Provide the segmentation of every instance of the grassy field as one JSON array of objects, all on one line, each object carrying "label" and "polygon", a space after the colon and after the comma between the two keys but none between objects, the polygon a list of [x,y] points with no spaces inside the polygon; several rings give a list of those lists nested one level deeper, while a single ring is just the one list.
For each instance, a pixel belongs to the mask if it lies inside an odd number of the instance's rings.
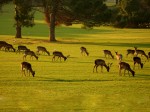
[{"label": "grassy field", "polygon": [[[26,77],[21,75],[21,70],[20,65],[23,60],[23,54],[17,54],[14,52],[8,52],[0,51],[0,103],[0,111],[23,112],[44,112],[48,111],[55,112],[150,112],[150,64],[145,57],[141,57],[143,63],[145,63],[143,69],[135,68],[135,77],[129,76],[127,73],[126,76],[118,76],[118,62],[116,59],[104,58],[103,50],[107,49],[112,51],[113,55],[116,50],[123,55],[123,61],[128,62],[133,69],[132,55],[126,56],[126,51],[128,48],[133,49],[133,46],[136,46],[140,49],[145,50],[146,53],[150,52],[150,33],[148,29],[118,29],[107,27],[94,28],[93,30],[88,30],[80,29],[81,25],[75,25],[68,27],[62,26],[56,27],[56,39],[59,41],[54,43],[49,43],[47,28],[45,24],[38,23],[35,27],[23,30],[23,39],[15,39],[14,36],[15,32],[12,26],[9,31],[6,31],[8,25],[3,23],[5,14],[0,19],[2,24],[0,27],[7,27],[4,29],[1,28],[0,34],[0,39],[12,44],[16,49],[18,45],[25,45],[35,52],[38,45],[45,46],[50,52],[50,56],[41,54],[38,61],[34,59],[32,61],[28,56],[26,61],[30,62],[36,73],[35,77],[29,76]],[[109,73],[104,69],[102,74],[100,68],[98,68],[98,73],[93,73],[94,60],[99,58],[104,59],[106,63],[110,62],[113,63]],[[61,61],[52,62],[52,53],[55,49],[61,51],[66,55],[70,55],[66,62]],[[80,52],[80,46],[85,46],[89,52],[89,56],[82,56]]]}]

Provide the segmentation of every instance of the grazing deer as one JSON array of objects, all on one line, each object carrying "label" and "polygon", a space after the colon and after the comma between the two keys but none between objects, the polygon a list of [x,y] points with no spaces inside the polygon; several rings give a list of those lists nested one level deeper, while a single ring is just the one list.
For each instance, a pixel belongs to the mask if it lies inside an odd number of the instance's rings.
[{"label": "grazing deer", "polygon": [[[140,64],[141,68],[143,68],[143,63],[141,62],[141,58],[139,57],[133,57],[134,65],[134,69],[135,67],[136,62],[138,65]],[[139,67],[139,66],[138,66],[138,67]]]},{"label": "grazing deer", "polygon": [[88,57],[89,53],[85,47],[80,47],[81,53],[82,55],[86,54]]},{"label": "grazing deer", "polygon": [[[126,69],[128,71],[128,75],[130,71],[131,72],[133,77],[134,77],[135,73],[131,68],[129,64],[125,62],[120,62],[119,65],[119,75],[121,75],[121,70],[124,69],[124,76],[125,74]],[[129,76],[130,76],[130,75],[129,74]]]},{"label": "grazing deer", "polygon": [[118,52],[115,52],[117,60],[119,60],[121,63],[123,56],[122,54],[118,54]]},{"label": "grazing deer", "polygon": [[108,73],[109,72],[110,68],[112,64],[113,63],[109,63],[107,66],[104,60],[100,59],[96,59],[95,62],[94,68],[93,69],[93,73],[96,67],[96,73],[97,71],[98,66],[101,66],[101,72],[103,72],[103,65],[106,69]]},{"label": "grazing deer", "polygon": [[31,73],[34,78],[35,73],[36,72],[32,70],[32,67],[30,63],[26,62],[22,62],[21,65],[21,69],[22,73],[26,76],[25,71],[26,70],[30,77],[30,71]]},{"label": "grazing deer", "polygon": [[50,56],[50,54],[45,47],[41,46],[37,46],[37,53],[39,54],[40,51],[45,52]]},{"label": "grazing deer", "polygon": [[107,55],[112,57],[113,60],[114,58],[114,57],[111,52],[112,51],[107,50],[103,50],[105,57],[107,56]]},{"label": "grazing deer", "polygon": [[127,56],[130,54],[134,55],[135,51],[136,50],[128,49],[127,50]]},{"label": "grazing deer", "polygon": [[14,47],[10,44],[6,43],[4,46],[6,52],[7,51],[13,50],[15,53],[15,51]]},{"label": "grazing deer", "polygon": [[133,47],[135,48],[136,57],[138,54],[141,54],[141,56],[144,55],[148,60],[148,57],[144,51],[142,50],[138,50],[137,47]]},{"label": "grazing deer", "polygon": [[65,62],[66,60],[69,56],[67,56],[67,57],[63,55],[63,53],[58,51],[54,51],[53,54],[52,62],[54,59],[55,61],[55,57],[56,57],[60,58],[60,62],[62,57],[63,58]]},{"label": "grazing deer", "polygon": [[23,60],[25,60],[27,55],[30,55],[30,59],[32,57],[35,57],[38,61],[38,56],[36,56],[34,52],[29,50],[28,50],[24,52]]},{"label": "grazing deer", "polygon": [[17,51],[18,52],[20,53],[20,51],[28,51],[31,50],[26,47],[27,46],[20,45],[19,44]]},{"label": "grazing deer", "polygon": [[4,41],[0,41],[0,49],[4,48],[6,44],[9,44]]}]

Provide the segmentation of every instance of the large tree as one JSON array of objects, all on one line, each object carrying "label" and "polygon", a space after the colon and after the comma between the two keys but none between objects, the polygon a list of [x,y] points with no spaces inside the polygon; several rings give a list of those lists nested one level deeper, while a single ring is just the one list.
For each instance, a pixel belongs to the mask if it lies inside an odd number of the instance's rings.
[{"label": "large tree", "polygon": [[[85,27],[92,27],[98,25],[98,26],[105,22],[109,20],[110,16],[111,15],[110,10],[108,10],[106,5],[103,2],[106,0],[91,0],[93,1],[85,0],[41,0],[40,3],[41,3],[40,8],[41,6],[44,8],[44,12],[45,14],[46,20],[49,26],[49,33],[50,31],[49,40],[52,41],[56,41],[55,32],[55,26],[59,24],[72,25],[73,21],[74,22],[82,23]],[[38,2],[37,5],[39,2],[39,0],[35,0],[34,3]]]},{"label": "large tree", "polygon": [[117,21],[116,26],[121,27],[139,28],[150,28],[150,1],[148,0],[121,0],[119,4],[118,3],[119,12],[117,17]]},{"label": "large tree", "polygon": [[32,7],[28,0],[13,0],[13,2],[15,5],[15,18],[14,16],[15,20],[16,31],[16,35],[15,38],[22,38],[22,30],[21,32],[22,27],[32,27],[34,24],[34,12],[32,11]]}]

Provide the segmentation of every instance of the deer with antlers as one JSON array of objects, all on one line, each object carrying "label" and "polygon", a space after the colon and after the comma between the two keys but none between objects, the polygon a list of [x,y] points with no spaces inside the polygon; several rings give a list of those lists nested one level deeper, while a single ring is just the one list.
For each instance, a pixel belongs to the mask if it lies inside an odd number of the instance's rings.
[{"label": "deer with antlers", "polygon": [[85,47],[80,47],[81,53],[82,55],[86,54],[88,57],[89,53]]},{"label": "deer with antlers", "polygon": [[[119,65],[119,75],[121,75],[121,70],[124,69],[124,76],[127,69],[128,73],[128,75],[130,71],[132,75],[134,78],[135,73],[131,68],[129,64],[125,62],[120,62]],[[130,76],[130,75],[129,74],[129,76]]]},{"label": "deer with antlers", "polygon": [[39,54],[40,51],[44,53],[46,53],[50,56],[49,50],[48,52],[47,49],[45,47],[41,46],[37,46],[37,53]]},{"label": "deer with antlers", "polygon": [[93,73],[96,67],[96,73],[97,71],[98,66],[101,66],[101,72],[103,72],[103,65],[106,69],[108,73],[110,69],[110,68],[112,64],[113,63],[108,63],[108,65],[106,65],[105,61],[101,59],[97,59],[96,58],[95,63],[93,70]]},{"label": "deer with antlers", "polygon": [[34,78],[35,74],[35,71],[32,70],[32,67],[30,63],[26,62],[22,62],[21,65],[21,69],[22,73],[26,76],[25,70],[27,73],[27,75],[28,73],[30,77],[30,72]]},{"label": "deer with antlers", "polygon": [[103,50],[105,57],[106,59],[108,54],[108,57],[111,56],[113,60],[114,58],[114,57],[111,52],[110,50]]}]

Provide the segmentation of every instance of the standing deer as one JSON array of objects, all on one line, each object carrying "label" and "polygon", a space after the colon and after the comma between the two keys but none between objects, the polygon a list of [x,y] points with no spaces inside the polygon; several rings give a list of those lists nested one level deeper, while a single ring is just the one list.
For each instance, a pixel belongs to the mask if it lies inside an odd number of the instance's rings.
[{"label": "standing deer", "polygon": [[148,60],[148,57],[144,51],[142,50],[138,50],[137,47],[133,47],[135,48],[136,57],[138,54],[141,54],[141,56],[144,55]]},{"label": "standing deer", "polygon": [[[141,58],[139,57],[133,57],[134,65],[134,69],[135,67],[135,65],[136,63],[141,66],[142,69],[143,67],[143,63],[141,62]],[[139,67],[139,66],[138,65],[138,67]]]},{"label": "standing deer", "polygon": [[82,55],[86,54],[88,57],[89,53],[85,47],[80,47],[81,53]]},{"label": "standing deer", "polygon": [[107,55],[112,57],[113,60],[114,58],[114,57],[111,52],[112,51],[107,50],[103,50],[105,57],[105,59]]},{"label": "standing deer", "polygon": [[40,51],[45,52],[50,56],[49,50],[48,52],[47,49],[45,47],[41,46],[37,46],[37,53],[39,54]]},{"label": "standing deer", "polygon": [[[119,65],[119,75],[121,75],[121,70],[124,69],[124,76],[125,74],[126,69],[128,71],[128,75],[130,71],[132,75],[134,78],[135,73],[131,68],[129,64],[125,62],[120,62]],[[130,76],[130,75],[129,74],[129,76]]]},{"label": "standing deer", "polygon": [[121,63],[123,56],[122,54],[118,54],[118,52],[115,52],[117,60],[119,60]]},{"label": "standing deer", "polygon": [[128,49],[127,50],[127,56],[130,54],[134,55],[135,51],[136,50]]},{"label": "standing deer", "polygon": [[36,56],[34,52],[29,50],[28,50],[24,52],[23,60],[25,60],[27,55],[30,55],[30,58],[35,57],[38,61],[38,56]]},{"label": "standing deer", "polygon": [[58,51],[54,51],[53,54],[52,62],[54,59],[55,61],[55,57],[56,57],[60,58],[60,62],[62,57],[63,58],[65,62],[68,57],[67,55],[67,57],[63,55],[63,53]]},{"label": "standing deer", "polygon": [[30,77],[30,72],[34,78],[35,73],[36,72],[32,70],[32,67],[30,63],[26,62],[22,62],[21,65],[21,70],[22,72],[26,77],[25,70],[27,71],[27,74],[29,74]]},{"label": "standing deer", "polygon": [[101,66],[101,72],[103,72],[103,65],[106,69],[108,73],[110,69],[110,68],[112,64],[113,63],[111,63],[107,65],[106,64],[104,60],[100,59],[96,59],[95,62],[94,68],[93,69],[93,73],[96,67],[96,73],[97,71],[98,66]]},{"label": "standing deer", "polygon": [[19,44],[17,51],[18,52],[20,53],[22,51],[28,51],[31,50],[26,47],[27,46],[20,45]]}]

